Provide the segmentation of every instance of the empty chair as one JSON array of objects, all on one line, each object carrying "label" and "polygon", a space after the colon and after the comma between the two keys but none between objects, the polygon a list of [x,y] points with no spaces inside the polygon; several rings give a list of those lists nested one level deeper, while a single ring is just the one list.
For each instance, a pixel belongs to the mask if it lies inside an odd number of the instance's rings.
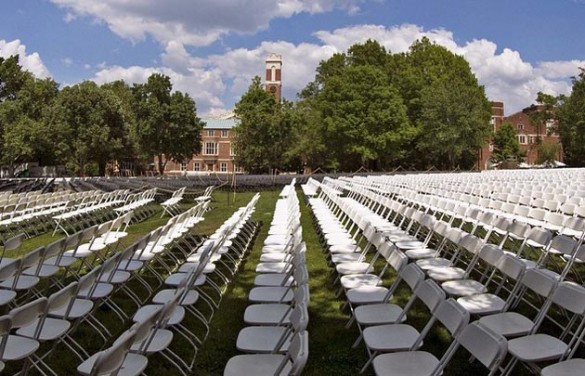
[{"label": "empty chair", "polygon": [[430,353],[422,351],[410,351],[379,355],[374,359],[373,364],[376,375],[422,376],[440,375],[460,345],[464,347],[472,356],[483,364],[490,371],[490,375],[494,375],[499,369],[507,353],[507,343],[505,338],[492,332],[480,323],[475,322],[469,325],[464,324],[458,327],[458,331],[452,334],[453,340],[440,360]]},{"label": "empty chair", "polygon": [[296,334],[293,338],[286,354],[254,354],[238,355],[229,359],[224,370],[224,376],[260,376],[287,375],[296,376],[301,375],[308,358],[309,353],[308,344],[308,331],[303,331]]}]

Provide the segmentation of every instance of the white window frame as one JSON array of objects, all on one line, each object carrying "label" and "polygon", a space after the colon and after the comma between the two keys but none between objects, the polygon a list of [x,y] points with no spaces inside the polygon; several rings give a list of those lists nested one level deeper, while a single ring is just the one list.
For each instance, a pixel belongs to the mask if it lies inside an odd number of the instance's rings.
[{"label": "white window frame", "polygon": [[518,135],[518,140],[519,144],[524,145],[528,144],[527,143],[527,139],[526,135]]},{"label": "white window frame", "polygon": [[215,137],[215,130],[209,129],[207,131],[207,136],[210,137]]},{"label": "white window frame", "polygon": [[229,131],[230,130],[225,129],[221,130],[221,137],[224,138],[228,138],[229,136]]},{"label": "white window frame", "polygon": [[220,167],[219,171],[222,172],[228,172],[228,166],[227,162],[220,162]]},{"label": "white window frame", "polygon": [[[218,155],[219,150],[218,143],[216,142],[210,142],[208,141],[204,143],[203,154],[204,155]],[[210,151],[210,148],[207,147],[210,145],[214,145],[213,148],[214,151],[212,153],[208,152]]]},{"label": "white window frame", "polygon": [[181,162],[180,165],[180,170],[183,171],[187,171],[187,166],[188,162]]},{"label": "white window frame", "polygon": [[193,171],[201,171],[201,167],[200,162],[194,162],[193,165]]}]

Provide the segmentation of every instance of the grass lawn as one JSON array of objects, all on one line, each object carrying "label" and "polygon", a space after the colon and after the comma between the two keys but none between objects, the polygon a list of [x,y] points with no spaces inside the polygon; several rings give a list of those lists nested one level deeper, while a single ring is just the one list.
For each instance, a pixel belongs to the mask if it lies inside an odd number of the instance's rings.
[{"label": "grass lawn", "polygon": [[[303,239],[307,244],[307,261],[310,277],[309,281],[311,297],[309,309],[309,360],[303,375],[356,375],[368,358],[363,344],[354,349],[350,347],[359,334],[356,326],[345,328],[349,314],[340,310],[344,297],[336,297],[337,286],[333,284],[333,274],[320,245],[309,209],[301,200]],[[257,205],[252,219],[260,224],[257,236],[250,252],[226,290],[219,310],[214,314],[208,337],[197,352],[195,375],[221,375],[228,359],[238,353],[235,347],[238,332],[244,327],[243,317],[249,291],[253,286],[255,270],[272,217],[279,191],[264,191]],[[194,233],[200,235],[210,235],[239,207],[247,204],[255,193],[239,193],[235,195],[216,191],[213,195],[212,210],[205,214],[205,220],[194,228]],[[445,375],[486,374],[482,366],[468,364],[469,356],[460,350],[445,371]],[[159,210],[151,218],[129,227],[129,235],[120,247],[127,246],[147,232],[167,222],[168,217],[160,218]],[[68,352],[59,348],[48,362],[60,375],[75,374],[75,369],[79,361]],[[447,347],[450,340],[445,330],[437,329],[428,336],[423,348],[440,356]],[[90,354],[105,346],[96,334],[82,325],[73,336],[88,347]],[[130,326],[129,322],[122,323],[106,309],[100,309],[98,316],[111,331],[114,338]],[[170,375],[179,374],[158,356],[149,358],[149,366],[145,373],[151,375]],[[22,253],[47,243],[57,238],[47,234],[25,241]],[[429,316],[420,309],[415,309],[414,313],[407,320],[421,330]],[[188,344],[176,337],[172,348],[182,356],[189,357],[193,355]],[[410,292],[400,288],[392,301],[404,305]],[[117,301],[131,312],[137,308],[117,296]],[[385,285],[389,286],[395,275],[387,272]],[[202,326],[191,319],[187,325]],[[371,367],[364,374],[373,375]],[[518,366],[516,374],[522,374]]]}]

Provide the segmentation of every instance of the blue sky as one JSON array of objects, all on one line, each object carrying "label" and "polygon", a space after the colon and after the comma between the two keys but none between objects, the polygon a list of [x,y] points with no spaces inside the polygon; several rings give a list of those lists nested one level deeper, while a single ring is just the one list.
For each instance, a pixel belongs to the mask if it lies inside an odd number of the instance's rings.
[{"label": "blue sky", "polygon": [[290,99],[313,78],[316,65],[336,52],[344,51],[353,44],[372,37],[394,52],[404,52],[414,40],[425,36],[465,57],[491,100],[504,100],[508,114],[531,104],[539,90],[558,95],[570,91],[570,77],[578,74],[578,67],[585,67],[585,0],[265,0],[2,0],[0,7],[0,57],[19,53],[24,67],[40,77],[50,76],[63,85],[70,85],[87,79],[102,83],[124,78],[128,83],[143,82],[153,71],[170,75],[176,89],[188,92],[196,99],[200,114],[219,113],[231,109],[254,75],[262,75],[264,58],[271,52],[282,53],[284,95]]}]

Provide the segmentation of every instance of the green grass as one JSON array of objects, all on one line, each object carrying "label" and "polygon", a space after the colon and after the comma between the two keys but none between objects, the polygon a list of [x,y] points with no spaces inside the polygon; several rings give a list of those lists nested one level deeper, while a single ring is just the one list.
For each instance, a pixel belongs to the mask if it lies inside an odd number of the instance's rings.
[{"label": "green grass", "polygon": [[[307,263],[310,277],[309,282],[311,297],[309,308],[309,359],[303,375],[356,375],[368,358],[363,343],[355,349],[350,348],[359,333],[355,325],[345,329],[349,316],[348,312],[340,309],[344,302],[344,297],[335,297],[338,285],[334,285],[334,276],[322,249],[308,207],[301,201],[301,219],[303,230],[303,239],[307,245]],[[227,287],[219,309],[215,312],[210,328],[210,334],[197,352],[195,375],[222,375],[224,367],[229,358],[238,354],[235,345],[238,333],[245,325],[243,321],[244,311],[248,304],[247,298],[255,277],[255,269],[273,214],[275,202],[278,198],[278,191],[264,191],[257,205],[252,219],[260,224],[256,239],[238,273]],[[210,235],[239,207],[246,205],[254,193],[234,193],[216,191],[213,196],[212,210],[205,214],[205,220],[194,228],[193,232],[198,235]],[[129,322],[122,323],[105,308],[98,310],[98,316],[111,331],[114,337],[105,345],[94,332],[82,324],[73,336],[85,345],[91,353],[98,351],[106,345],[110,344],[115,337],[130,326]],[[476,363],[469,365],[469,355],[460,350],[445,371],[445,375],[485,374],[484,368]],[[73,375],[79,361],[61,346],[47,362],[61,375]],[[159,210],[151,218],[129,227],[129,235],[120,247],[128,245],[147,232],[167,222],[168,217],[160,218]],[[427,337],[423,349],[440,356],[447,347],[450,339],[445,330],[438,327]],[[151,356],[146,373],[150,375],[174,375],[179,373],[159,356]],[[408,321],[420,330],[429,316],[419,304],[409,313]],[[59,238],[45,234],[26,241],[21,249],[23,253]],[[171,348],[186,359],[195,354],[187,343],[176,335]],[[392,301],[404,305],[410,293],[407,288],[399,288]],[[122,296],[116,295],[115,300],[129,312],[137,308]],[[189,328],[200,333],[203,328],[199,322],[188,316],[186,324]],[[387,272],[384,285],[389,286],[395,277],[395,273]],[[7,374],[17,369],[16,365],[8,364]],[[526,374],[520,366],[514,374]],[[370,367],[365,374],[372,375],[374,370]],[[383,266],[381,262],[377,264],[377,271]],[[141,287],[136,284],[136,291],[141,292]],[[185,208],[193,204],[184,204]]]}]

